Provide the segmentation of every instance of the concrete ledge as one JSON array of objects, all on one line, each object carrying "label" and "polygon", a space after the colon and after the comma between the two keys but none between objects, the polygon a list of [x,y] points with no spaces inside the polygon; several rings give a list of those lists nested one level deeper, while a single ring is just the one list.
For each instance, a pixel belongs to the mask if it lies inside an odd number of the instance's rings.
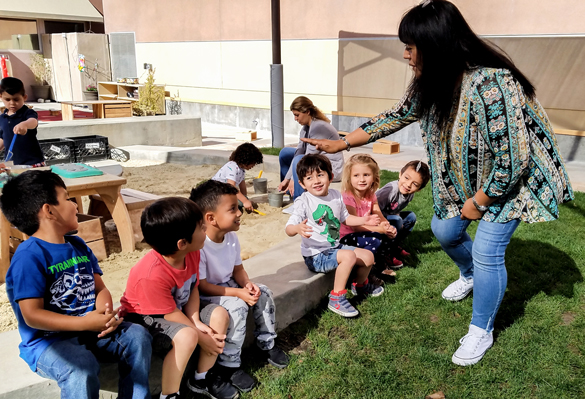
[{"label": "concrete ledge", "polygon": [[[192,165],[217,165],[222,166],[227,163],[232,152],[231,150],[210,150],[203,148],[167,147],[163,148],[155,146],[136,145],[119,148],[129,154],[130,159],[145,160],[151,160],[177,164]],[[263,155],[264,162],[263,165],[263,170],[269,172],[280,172],[278,156],[267,155]]]},{"label": "concrete ledge", "polygon": [[[261,283],[267,286],[273,291],[276,307],[276,313],[277,331],[285,328],[290,324],[298,320],[311,310],[316,307],[319,303],[333,287],[334,273],[324,274],[319,274],[309,271],[300,252],[301,237],[297,236],[285,240],[264,252],[246,260],[243,264],[250,277],[254,282]],[[253,337],[252,331],[248,330],[247,337]]]},{"label": "concrete ledge", "polygon": [[[266,285],[273,291],[276,307],[277,332],[281,330],[302,317],[316,306],[332,288],[334,274],[315,274],[308,270],[300,253],[300,236],[287,239],[266,251],[247,260],[243,264],[252,280]],[[60,391],[56,382],[42,378],[33,373],[19,356],[18,344],[20,343],[20,337],[17,330],[0,333],[0,399],[16,398],[31,399],[58,398]],[[101,387],[100,398],[108,399],[116,397],[118,378],[117,364],[103,364],[100,374]],[[150,384],[152,392],[160,392],[160,382],[163,362],[157,357],[153,356],[151,369]],[[249,313],[246,345],[253,343],[253,326],[252,313]]]},{"label": "concrete ledge", "polygon": [[38,139],[73,137],[91,135],[100,135],[108,137],[109,144],[115,147],[134,145],[174,146],[184,144],[188,144],[192,146],[202,146],[201,119],[196,117],[181,115],[165,115],[161,116],[153,116],[122,118],[96,119],[75,120],[71,121],[41,122],[38,127]]}]

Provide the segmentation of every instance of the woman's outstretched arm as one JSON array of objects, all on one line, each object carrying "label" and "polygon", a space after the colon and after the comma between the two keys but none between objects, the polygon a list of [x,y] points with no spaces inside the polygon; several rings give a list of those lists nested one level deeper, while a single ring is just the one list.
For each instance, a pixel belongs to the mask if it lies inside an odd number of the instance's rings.
[{"label": "woman's outstretched arm", "polygon": [[[329,153],[336,153],[343,150],[347,149],[347,144],[342,140],[311,139],[303,138],[301,140],[310,144],[314,146],[319,150]],[[360,128],[358,128],[351,133],[344,137],[349,143],[351,147],[357,147],[365,144],[370,140],[370,135]]]}]

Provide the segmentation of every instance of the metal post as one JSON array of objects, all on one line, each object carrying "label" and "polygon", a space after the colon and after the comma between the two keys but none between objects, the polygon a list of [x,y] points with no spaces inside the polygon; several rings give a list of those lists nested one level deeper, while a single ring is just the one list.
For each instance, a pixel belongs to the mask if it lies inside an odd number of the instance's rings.
[{"label": "metal post", "polygon": [[280,0],[271,0],[272,26],[272,43],[273,63],[270,68],[271,80],[271,117],[272,147],[284,148],[284,112],[283,67],[281,63],[281,46],[280,23]]}]

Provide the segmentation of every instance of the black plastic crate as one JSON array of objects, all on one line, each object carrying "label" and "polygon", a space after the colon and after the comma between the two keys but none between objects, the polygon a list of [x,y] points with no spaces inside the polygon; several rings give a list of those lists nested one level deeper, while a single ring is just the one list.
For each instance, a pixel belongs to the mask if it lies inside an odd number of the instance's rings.
[{"label": "black plastic crate", "polygon": [[[75,146],[73,141],[68,139],[44,139],[39,141],[40,147],[43,153],[47,165],[50,165],[62,163],[72,163],[76,162],[75,155]],[[6,154],[6,148],[0,150],[0,161],[4,161]]]},{"label": "black plastic crate", "polygon": [[98,135],[91,135],[89,136],[70,137],[69,139],[73,140],[75,144],[75,150],[76,162],[83,162],[110,159],[110,153],[108,139],[107,137]]},{"label": "black plastic crate", "polygon": [[74,141],[66,138],[59,138],[57,139],[45,139],[39,140],[40,147],[43,153],[46,165],[50,165],[62,163],[72,163],[76,162],[75,149]]}]

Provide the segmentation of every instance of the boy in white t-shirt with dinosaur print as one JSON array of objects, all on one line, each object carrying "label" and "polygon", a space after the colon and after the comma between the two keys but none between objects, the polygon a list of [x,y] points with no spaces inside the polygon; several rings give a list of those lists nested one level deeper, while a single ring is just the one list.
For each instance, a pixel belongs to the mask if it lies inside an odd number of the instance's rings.
[{"label": "boy in white t-shirt with dinosaur print", "polygon": [[374,254],[368,250],[340,244],[340,227],[342,223],[348,226],[378,225],[380,221],[378,215],[372,215],[360,217],[349,214],[339,191],[329,188],[333,175],[331,163],[327,157],[317,154],[304,155],[297,165],[297,174],[301,185],[306,191],[295,200],[293,213],[286,225],[285,231],[290,237],[300,233],[302,238],[301,251],[307,267],[312,271],[318,273],[325,273],[335,270],[334,286],[329,296],[328,309],[344,317],[356,317],[360,313],[346,298],[346,285],[353,269],[356,268],[356,278],[351,287],[353,295],[379,296],[384,292],[383,288],[368,281],[368,275],[374,262]]}]

